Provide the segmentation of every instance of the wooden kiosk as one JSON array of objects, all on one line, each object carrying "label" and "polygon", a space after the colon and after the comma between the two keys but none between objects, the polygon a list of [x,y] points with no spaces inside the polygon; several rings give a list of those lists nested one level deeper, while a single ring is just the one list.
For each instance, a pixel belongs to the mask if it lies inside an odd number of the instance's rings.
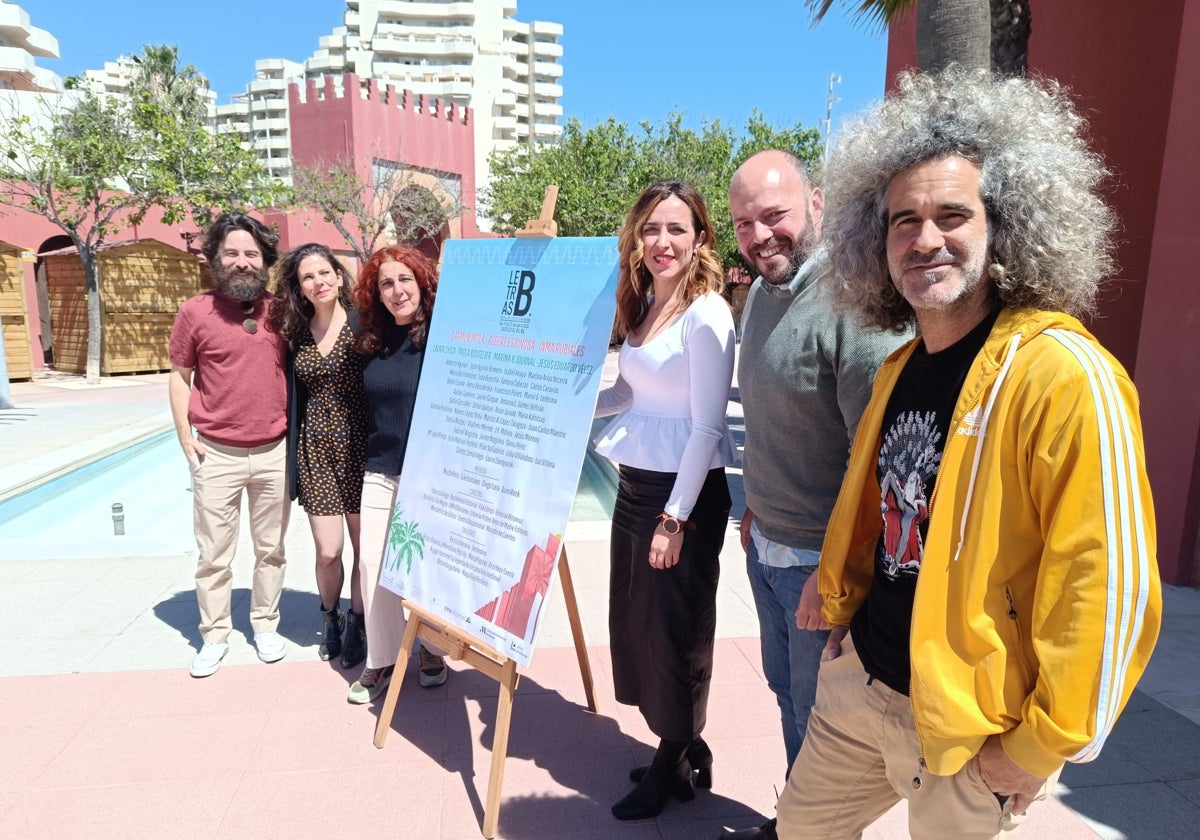
[{"label": "wooden kiosk", "polygon": [[[206,290],[205,269],[193,254],[150,238],[109,243],[99,250],[98,263],[102,335],[100,371],[101,375],[169,370],[169,334],[176,314],[183,301]],[[86,280],[82,261],[75,247],[44,253],[54,337],[56,369],[84,373],[87,361],[88,327]]]},{"label": "wooden kiosk", "polygon": [[33,375],[33,362],[24,284],[24,273],[20,247],[0,241],[0,323],[3,329],[4,349],[7,365],[8,375],[11,380],[30,379]]}]

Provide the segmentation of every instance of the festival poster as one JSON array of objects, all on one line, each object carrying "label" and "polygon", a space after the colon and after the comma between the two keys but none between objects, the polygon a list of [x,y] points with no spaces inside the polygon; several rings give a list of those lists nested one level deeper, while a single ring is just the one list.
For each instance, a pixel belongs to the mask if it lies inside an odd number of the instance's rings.
[{"label": "festival poster", "polygon": [[442,268],[417,399],[379,583],[525,666],[529,663],[543,607],[553,586],[556,566],[584,458],[614,316],[618,258],[615,238],[452,240],[445,243]]}]

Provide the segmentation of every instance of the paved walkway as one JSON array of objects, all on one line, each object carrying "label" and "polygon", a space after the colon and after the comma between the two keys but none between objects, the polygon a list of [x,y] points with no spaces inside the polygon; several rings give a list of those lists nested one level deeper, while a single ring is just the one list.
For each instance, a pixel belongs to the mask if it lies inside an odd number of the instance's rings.
[{"label": "paved walkway", "polygon": [[[265,666],[255,659],[246,613],[249,583],[244,562],[235,569],[235,632],[224,668],[209,680],[191,680],[185,670],[198,642],[190,547],[166,556],[18,557],[0,542],[0,838],[170,838],[315,837],[362,833],[409,838],[478,838],[487,786],[497,687],[457,664],[446,687],[423,691],[409,673],[384,750],[370,744],[379,706],[352,707],[343,698],[354,676],[316,659],[318,618],[311,541],[298,508],[287,539],[290,562],[280,629],[290,648],[285,661]],[[720,618],[707,738],[716,753],[715,787],[685,806],[672,802],[657,820],[622,825],[607,810],[628,789],[627,769],[650,758],[654,740],[635,711],[613,702],[606,632],[607,551],[605,523],[573,523],[566,536],[597,685],[600,714],[587,713],[561,600],[552,596],[532,665],[522,676],[514,711],[498,836],[512,838],[709,838],[724,828],[753,825],[770,813],[784,769],[777,711],[761,675],[754,615],[733,525],[728,532],[718,607]],[[1172,588],[1167,591],[1166,627],[1149,671],[1098,762],[1068,767],[1056,799],[1034,808],[1019,836],[1041,838],[1194,838],[1200,815],[1200,592]],[[69,377],[12,386],[17,408],[0,413],[0,519],[5,498],[125,443],[169,428],[165,376],[115,378],[90,388]],[[899,806],[866,834],[877,840],[906,837],[903,808]],[[734,401],[730,422],[739,423],[740,406]]]}]

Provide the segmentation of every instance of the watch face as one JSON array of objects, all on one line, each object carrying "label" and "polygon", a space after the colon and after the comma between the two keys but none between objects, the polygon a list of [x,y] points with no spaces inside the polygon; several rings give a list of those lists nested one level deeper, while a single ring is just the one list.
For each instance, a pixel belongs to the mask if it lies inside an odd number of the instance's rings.
[{"label": "watch face", "polygon": [[670,535],[676,535],[680,530],[680,524],[678,520],[674,518],[665,518],[663,521],[663,528],[666,533]]}]

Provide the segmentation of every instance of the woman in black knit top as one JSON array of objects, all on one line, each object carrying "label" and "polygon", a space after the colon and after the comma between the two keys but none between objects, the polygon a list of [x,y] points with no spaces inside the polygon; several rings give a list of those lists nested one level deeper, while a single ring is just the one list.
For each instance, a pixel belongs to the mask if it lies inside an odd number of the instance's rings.
[{"label": "woman in black knit top", "polygon": [[[367,661],[362,675],[350,688],[348,699],[351,703],[368,703],[380,694],[389,682],[405,625],[401,597],[377,584],[399,477],[401,473],[437,283],[436,267],[415,249],[395,245],[376,252],[362,269],[354,292],[357,314],[357,349],[364,359],[363,380],[369,406],[365,473],[362,490],[360,536],[363,595],[367,634]],[[420,647],[420,685],[428,687],[444,684],[448,672],[442,658]]]}]

